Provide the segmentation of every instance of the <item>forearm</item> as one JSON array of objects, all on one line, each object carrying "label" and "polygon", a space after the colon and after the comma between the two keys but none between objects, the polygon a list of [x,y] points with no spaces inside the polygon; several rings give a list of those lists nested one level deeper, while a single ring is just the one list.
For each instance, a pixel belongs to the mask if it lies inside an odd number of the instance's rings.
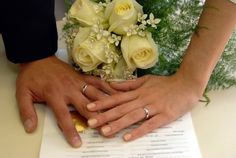
[{"label": "forearm", "polygon": [[198,90],[197,94],[202,94],[206,86],[212,72],[220,57],[223,52],[226,45],[236,25],[236,5],[231,2],[227,0],[207,0],[202,14],[200,18],[197,31],[193,35],[189,46],[185,55],[179,71],[187,80],[195,84]]}]

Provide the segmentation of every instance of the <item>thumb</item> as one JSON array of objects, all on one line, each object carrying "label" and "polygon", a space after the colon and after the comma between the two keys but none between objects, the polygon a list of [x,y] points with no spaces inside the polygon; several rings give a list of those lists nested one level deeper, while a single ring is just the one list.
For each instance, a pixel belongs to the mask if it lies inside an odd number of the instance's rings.
[{"label": "thumb", "polygon": [[31,94],[29,90],[27,89],[17,89],[16,92],[16,97],[19,110],[20,116],[24,126],[26,132],[30,133],[34,131],[36,131],[35,130],[37,126],[37,117],[34,106],[33,107],[33,102]]},{"label": "thumb", "polygon": [[145,82],[147,77],[145,76],[143,77],[141,77],[136,79],[120,82],[114,82],[110,83],[111,87],[117,90],[122,91],[128,91],[133,90],[138,88]]}]

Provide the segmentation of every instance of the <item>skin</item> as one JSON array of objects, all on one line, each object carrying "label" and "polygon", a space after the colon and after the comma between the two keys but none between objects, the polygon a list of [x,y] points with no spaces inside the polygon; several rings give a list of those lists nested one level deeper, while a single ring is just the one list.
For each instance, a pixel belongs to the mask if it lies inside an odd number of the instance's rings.
[{"label": "skin", "polygon": [[[108,84],[101,80],[95,77],[82,75],[75,72],[73,68],[69,65],[61,61],[54,56],[50,56],[50,57],[43,59],[27,63],[21,64],[19,74],[16,83],[16,96],[20,114],[23,123],[26,131],[30,133],[36,130],[37,124],[37,116],[34,108],[33,103],[45,103],[51,108],[54,113],[59,125],[63,132],[68,142],[74,147],[78,147],[82,144],[79,136],[75,129],[68,109],[68,105],[73,105],[80,113],[82,115],[87,118],[94,116],[97,112],[91,112],[86,109],[86,105],[92,100],[96,100],[105,98],[105,92],[110,95],[116,92],[115,90],[111,88]],[[89,85],[84,94],[81,92],[83,87],[86,82]]]},{"label": "skin", "polygon": [[206,0],[206,6],[200,18],[199,25],[201,29],[198,30],[198,34],[193,34],[191,41],[180,67],[177,73],[169,77],[148,75],[137,79],[133,81],[128,81],[120,83],[112,83],[111,86],[116,89],[124,92],[112,95],[109,97],[94,102],[87,105],[87,108],[92,112],[105,110],[105,112],[99,114],[88,120],[89,126],[93,128],[100,127],[102,135],[107,136],[111,136],[123,129],[142,120],[144,120],[146,115],[143,108],[147,108],[150,113],[150,118],[146,120],[138,127],[130,131],[123,136],[125,141],[129,141],[134,140],[150,132],[155,129],[167,124],[177,119],[193,108],[197,104],[203,93],[212,72],[223,51],[226,44],[229,39],[232,32],[236,25],[236,5],[227,0]]}]

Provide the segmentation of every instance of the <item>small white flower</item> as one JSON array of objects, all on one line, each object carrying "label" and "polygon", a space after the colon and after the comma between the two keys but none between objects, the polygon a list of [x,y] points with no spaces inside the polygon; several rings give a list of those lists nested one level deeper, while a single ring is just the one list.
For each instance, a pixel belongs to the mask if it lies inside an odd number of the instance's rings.
[{"label": "small white flower", "polygon": [[132,25],[128,27],[127,27],[124,29],[126,33],[127,36],[136,35],[138,32],[138,25]]},{"label": "small white flower", "polygon": [[145,30],[147,26],[145,24],[141,24],[138,26],[139,30]]},{"label": "small white flower", "polygon": [[147,21],[148,24],[155,28],[158,26],[156,26],[160,21],[160,19],[156,18],[155,20],[155,18],[153,14],[154,13],[150,13],[149,18]]},{"label": "small white flower", "polygon": [[115,41],[115,45],[118,46],[121,40],[121,39],[120,35],[119,38]]},{"label": "small white flower", "polygon": [[114,34],[112,34],[112,36],[114,40],[116,46],[118,46],[120,41],[121,41],[121,36],[118,36]]},{"label": "small white flower", "polygon": [[148,16],[149,15],[145,14],[138,13],[138,22],[142,22],[145,21]]},{"label": "small white flower", "polygon": [[107,63],[112,63],[113,61],[113,59],[112,52],[108,52],[106,53]]},{"label": "small white flower", "polygon": [[97,40],[101,40],[102,37],[108,37],[110,34],[111,33],[106,30],[104,30],[102,26],[98,24],[94,24],[96,25],[93,25],[92,30],[90,33],[91,38],[92,37],[96,37]]},{"label": "small white flower", "polygon": [[112,77],[112,67],[109,63],[109,65],[104,65],[102,68],[103,74],[102,75],[104,79],[108,79],[108,78]]},{"label": "small white flower", "polygon": [[113,55],[112,57],[113,52],[110,50],[109,45],[106,45],[104,48],[106,59],[107,57],[107,63],[111,63],[113,60]]},{"label": "small white flower", "polygon": [[115,43],[115,46],[118,46],[121,40],[121,36],[117,36],[116,34],[112,34],[112,35],[108,37],[108,41],[112,44]]},{"label": "small white flower", "polygon": [[126,69],[124,72],[124,78],[130,80],[137,78],[133,75],[133,71],[129,69]]},{"label": "small white flower", "polygon": [[144,25],[147,25],[147,21],[145,20],[144,19],[141,23]]}]

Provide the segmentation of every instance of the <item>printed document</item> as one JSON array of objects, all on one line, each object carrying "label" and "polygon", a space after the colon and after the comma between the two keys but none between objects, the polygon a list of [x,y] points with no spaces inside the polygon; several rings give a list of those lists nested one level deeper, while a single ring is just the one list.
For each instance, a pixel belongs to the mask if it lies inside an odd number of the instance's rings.
[{"label": "printed document", "polygon": [[124,142],[122,139],[122,135],[133,127],[134,129],[136,125],[124,130],[112,138],[106,138],[98,134],[97,130],[90,129],[86,129],[83,133],[79,133],[83,142],[82,147],[76,149],[71,147],[66,141],[62,133],[58,127],[54,117],[51,111],[47,108],[46,114],[40,154],[40,158],[201,158],[200,150],[197,141],[195,133],[192,122],[191,114],[189,113],[172,123],[166,126],[160,128],[148,134],[143,137],[131,142]]}]

